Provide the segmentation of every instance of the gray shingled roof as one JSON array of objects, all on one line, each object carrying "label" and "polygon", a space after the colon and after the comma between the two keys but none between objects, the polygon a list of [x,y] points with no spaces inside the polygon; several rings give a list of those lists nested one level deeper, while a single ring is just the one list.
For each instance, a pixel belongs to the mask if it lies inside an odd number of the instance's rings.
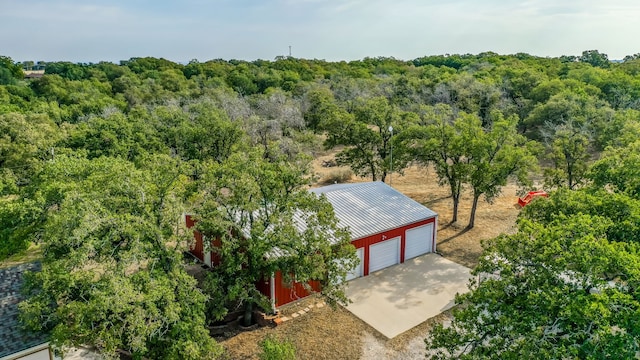
[{"label": "gray shingled roof", "polygon": [[20,291],[23,281],[23,275],[25,271],[40,271],[40,263],[28,263],[5,269],[0,269],[0,358],[47,342],[48,335],[42,333],[26,332],[21,329],[21,325],[18,320],[18,303],[23,300]]},{"label": "gray shingled roof", "polygon": [[368,182],[370,183],[338,184],[309,190],[317,194],[324,194],[328,200],[332,204],[340,226],[350,228],[352,240],[361,238],[437,216],[435,212],[406,196],[382,182]]}]

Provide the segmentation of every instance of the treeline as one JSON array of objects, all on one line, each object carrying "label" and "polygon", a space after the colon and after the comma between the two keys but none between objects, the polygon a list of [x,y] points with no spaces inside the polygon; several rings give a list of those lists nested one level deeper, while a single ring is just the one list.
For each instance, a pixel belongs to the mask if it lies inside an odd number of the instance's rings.
[{"label": "treeline", "polygon": [[[396,136],[411,123],[425,122],[424,117],[436,105],[447,105],[455,114],[464,113],[479,117],[484,128],[488,128],[498,111],[503,118],[516,117],[518,133],[545,144],[555,173],[547,175],[558,185],[566,182],[571,188],[581,182],[583,163],[562,165],[572,154],[565,154],[569,135],[578,138],[578,146],[592,155],[614,143],[631,121],[639,120],[640,96],[640,61],[637,56],[629,56],[621,63],[610,63],[606,55],[595,51],[585,51],[580,57],[540,58],[525,54],[507,55],[494,54],[432,56],[405,61],[388,58],[366,58],[360,61],[344,62],[282,58],[272,61],[191,61],[187,66],[156,58],[133,58],[118,65],[106,62],[96,64],[48,63],[44,78],[22,81],[20,67],[5,56],[0,67],[0,112],[4,117],[3,126],[16,128],[24,121],[25,131],[35,130],[49,134],[41,139],[29,136],[29,154],[9,150],[22,143],[12,140],[19,135],[8,135],[6,148],[0,155],[4,172],[24,183],[31,173],[23,171],[35,157],[46,160],[53,148],[86,151],[89,158],[104,155],[123,157],[133,162],[144,153],[177,154],[185,159],[222,156],[192,137],[198,135],[187,128],[210,128],[212,133],[219,133],[215,126],[240,128],[262,147],[276,140],[291,152],[307,141],[316,141],[309,133],[323,132],[329,121],[355,115],[359,122],[374,121],[371,111],[392,111],[388,125],[394,127]],[[388,169],[374,169],[369,164],[366,172],[356,165],[356,173],[382,178]],[[213,128],[197,122],[219,120]],[[337,145],[349,141],[335,138],[330,141]],[[590,158],[583,153],[578,158]]]},{"label": "treeline", "polygon": [[[32,297],[22,305],[24,321],[33,327],[50,330],[56,344],[92,344],[112,356],[118,349],[149,358],[203,358],[221,351],[208,337],[204,326],[239,308],[249,314],[254,306],[269,307],[254,285],[266,273],[279,269],[296,274],[297,280],[322,280],[331,299],[344,300],[340,282],[327,276],[344,276],[355,258],[345,229],[339,229],[327,201],[310,196],[306,190],[312,178],[309,161],[321,148],[338,148],[337,163],[349,165],[355,174],[379,181],[411,164],[434,168],[442,183],[450,187],[454,222],[461,191],[467,187],[473,194],[473,210],[468,227],[474,226],[473,214],[481,198],[491,200],[510,177],[530,187],[530,174],[541,166],[546,189],[582,189],[600,180],[602,189],[617,185],[613,172],[597,177],[588,168],[605,150],[609,161],[638,155],[618,153],[634,147],[640,131],[640,59],[633,55],[616,64],[594,49],[576,57],[542,58],[525,54],[507,55],[494,54],[430,56],[408,61],[375,57],[346,63],[280,57],[274,61],[193,61],[185,65],[157,58],[133,58],[121,63],[75,64],[67,62],[48,62],[43,78],[23,80],[21,66],[5,56],[0,61],[0,260],[24,250],[33,242],[43,247],[43,270],[29,281]],[[200,287],[184,270],[182,254],[191,239],[180,218],[185,212],[200,215],[199,230],[210,238],[219,238],[223,262]],[[303,209],[309,229],[300,234],[291,219]],[[273,256],[275,250],[296,256]],[[622,167],[615,167],[620,174],[631,177]],[[619,186],[634,187],[632,180]]]}]

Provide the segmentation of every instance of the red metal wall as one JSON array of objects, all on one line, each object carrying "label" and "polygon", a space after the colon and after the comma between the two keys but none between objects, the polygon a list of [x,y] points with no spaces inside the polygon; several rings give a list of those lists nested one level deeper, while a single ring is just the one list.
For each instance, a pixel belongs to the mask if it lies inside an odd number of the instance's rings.
[{"label": "red metal wall", "polygon": [[[369,275],[369,246],[387,240],[400,236],[401,238],[401,263],[405,262],[405,231],[409,229],[431,223],[434,223],[434,229],[432,243],[432,249],[435,249],[436,220],[437,217],[427,219],[381,233],[358,239],[351,241],[356,248],[364,248],[364,276]],[[274,274],[275,288],[276,307],[295,301],[310,295],[311,293],[306,290],[302,284],[295,282],[291,288],[285,286],[282,275],[279,271]],[[190,251],[200,260],[204,262],[203,249],[203,241],[202,234],[194,230],[194,235],[196,242],[194,246]],[[256,284],[257,289],[269,298],[271,297],[270,278],[259,280]],[[319,281],[310,281],[309,284],[314,292],[319,292],[321,288]],[[220,263],[218,253],[212,252],[211,257],[213,265]],[[195,221],[187,214],[186,223],[188,228],[194,227]],[[219,246],[221,242],[217,239],[213,241],[213,246]]]},{"label": "red metal wall", "polygon": [[[195,240],[194,244],[189,251],[201,261],[204,262],[204,247],[203,236],[198,230],[193,230]],[[220,257],[217,252],[211,251],[211,259],[212,265],[216,265],[220,263]],[[191,228],[195,225],[196,221],[190,215],[186,215],[185,220],[187,228]],[[211,243],[212,248],[218,247],[218,249],[221,245],[220,239],[214,239]]]},{"label": "red metal wall", "polygon": [[[294,282],[291,288],[285,286],[281,272],[277,271],[274,276],[275,284],[275,300],[276,307],[295,301],[310,295],[312,292],[307,291],[301,283]],[[321,288],[319,281],[310,281],[308,284],[310,285],[314,292],[319,292]],[[267,291],[264,295],[270,296],[270,290],[267,286]]]},{"label": "red metal wall", "polygon": [[255,285],[258,291],[269,298],[270,300],[270,277],[264,277],[264,278],[255,283]]},{"label": "red metal wall", "polygon": [[401,238],[400,250],[401,254],[400,259],[400,263],[405,262],[405,231],[412,228],[431,223],[434,223],[434,233],[432,241],[432,249],[435,249],[435,235],[436,231],[435,226],[436,217],[427,219],[377,234],[351,241],[356,248],[364,248],[364,268],[363,275],[366,276],[369,274],[369,247],[374,244],[400,236]]},{"label": "red metal wall", "polygon": [[[428,224],[434,222],[434,229],[431,248],[435,250],[436,221],[437,217],[433,217],[401,227],[390,230],[386,232],[373,235],[352,241],[352,244],[357,248],[364,248],[364,275],[369,275],[369,246],[374,244],[400,236],[401,238],[401,264],[405,259],[405,231],[409,229]],[[275,287],[276,307],[289,303],[310,295],[310,293],[299,283],[294,283],[293,288],[287,288],[283,282],[281,273],[277,272],[274,277],[275,281]],[[267,296],[270,297],[270,280],[266,279],[257,284],[260,291]],[[309,283],[315,292],[320,291],[320,284],[317,280]]]},{"label": "red metal wall", "polygon": [[[199,231],[195,230],[192,232],[194,233],[195,243],[191,246],[190,251],[193,255],[197,257],[200,261],[204,262],[204,255],[203,240],[202,235]],[[191,215],[186,215],[185,220],[187,228],[191,229],[195,225],[195,221]]]}]

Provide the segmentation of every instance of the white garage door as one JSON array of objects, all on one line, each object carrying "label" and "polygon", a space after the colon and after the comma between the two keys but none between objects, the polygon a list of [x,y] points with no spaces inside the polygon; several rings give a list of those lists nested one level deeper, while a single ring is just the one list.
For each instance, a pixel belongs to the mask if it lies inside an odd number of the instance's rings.
[{"label": "white garage door", "polygon": [[432,251],[433,227],[433,223],[410,229],[405,232],[405,261],[412,258]]},{"label": "white garage door", "polygon": [[363,276],[364,260],[364,248],[359,248],[355,250],[359,260],[359,262],[354,269],[347,273],[346,278],[347,281]]},{"label": "white garage door", "polygon": [[396,264],[400,263],[400,237],[396,237],[370,246],[369,269],[369,273],[377,271]]}]

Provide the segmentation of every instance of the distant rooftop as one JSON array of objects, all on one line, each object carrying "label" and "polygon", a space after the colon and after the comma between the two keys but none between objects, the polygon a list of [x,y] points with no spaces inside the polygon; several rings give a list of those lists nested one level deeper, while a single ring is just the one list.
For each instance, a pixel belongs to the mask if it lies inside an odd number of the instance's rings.
[{"label": "distant rooftop", "polygon": [[39,78],[45,75],[45,70],[23,70],[24,74],[25,74],[25,78]]}]

